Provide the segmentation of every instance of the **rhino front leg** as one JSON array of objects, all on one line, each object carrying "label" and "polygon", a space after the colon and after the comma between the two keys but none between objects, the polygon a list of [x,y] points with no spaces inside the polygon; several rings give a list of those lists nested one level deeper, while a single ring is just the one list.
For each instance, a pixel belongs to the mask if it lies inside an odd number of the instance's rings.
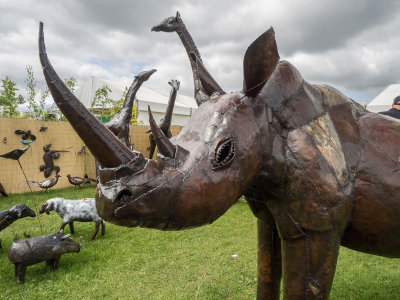
[{"label": "rhino front leg", "polygon": [[257,299],[260,300],[265,299],[278,300],[280,296],[280,285],[282,273],[281,250],[281,240],[278,234],[273,217],[269,210],[261,199],[263,198],[256,195],[246,195],[246,199],[248,202],[250,208],[257,219],[258,235],[258,243],[257,252],[258,256],[257,269],[258,276],[257,291]]},{"label": "rhino front leg", "polygon": [[258,274],[257,293],[257,300],[265,299],[278,300],[280,296],[280,284],[282,271],[281,256],[281,242],[272,220],[264,221],[257,219],[258,233],[258,257],[257,270]]},{"label": "rhino front leg", "polygon": [[283,276],[283,283],[284,299],[327,299],[331,288],[336,266],[340,243],[341,233],[333,229],[324,232],[306,231],[304,236],[300,238],[291,240],[283,240],[282,244]]}]

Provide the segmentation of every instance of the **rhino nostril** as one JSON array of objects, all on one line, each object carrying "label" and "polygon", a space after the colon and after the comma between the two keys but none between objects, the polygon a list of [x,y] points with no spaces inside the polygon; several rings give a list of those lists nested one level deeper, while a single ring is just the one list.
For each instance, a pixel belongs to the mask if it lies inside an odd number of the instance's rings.
[{"label": "rhino nostril", "polygon": [[127,204],[131,199],[132,197],[132,192],[128,190],[123,190],[119,192],[116,197],[115,197],[113,202],[119,205]]}]

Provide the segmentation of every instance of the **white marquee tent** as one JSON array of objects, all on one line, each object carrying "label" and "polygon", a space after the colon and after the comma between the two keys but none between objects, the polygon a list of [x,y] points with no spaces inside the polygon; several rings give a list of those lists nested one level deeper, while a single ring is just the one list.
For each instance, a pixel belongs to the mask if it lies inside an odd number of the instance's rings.
[{"label": "white marquee tent", "polygon": [[400,84],[392,84],[387,87],[379,94],[369,102],[366,106],[367,109],[372,112],[379,112],[386,111],[390,109],[393,102],[394,98],[400,95]]},{"label": "white marquee tent", "polygon": [[[158,92],[146,87],[142,85],[136,95],[139,112],[139,120],[148,125],[148,117],[147,108],[149,104],[156,122],[159,122],[164,116],[169,98],[169,87],[166,83],[165,87],[166,91],[165,92]],[[125,89],[123,88],[105,81],[92,75],[92,78],[81,85],[74,93],[77,97],[87,108],[91,108],[91,104],[95,96],[96,91],[106,85],[111,91],[107,96],[115,101],[120,100]],[[172,125],[184,125],[197,107],[195,100],[187,96],[179,95],[179,90],[175,103],[172,120]]]}]

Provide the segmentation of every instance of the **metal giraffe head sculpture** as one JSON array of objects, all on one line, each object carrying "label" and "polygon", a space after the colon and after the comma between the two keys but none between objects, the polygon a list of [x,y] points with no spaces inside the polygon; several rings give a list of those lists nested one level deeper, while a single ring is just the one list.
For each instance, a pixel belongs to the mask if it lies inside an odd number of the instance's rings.
[{"label": "metal giraffe head sculpture", "polygon": [[215,80],[208,72],[204,66],[199,51],[181,18],[179,12],[177,12],[175,17],[170,17],[165,19],[150,30],[157,32],[163,31],[164,32],[176,32],[180,38],[189,58],[189,59],[193,73],[194,89],[194,94],[197,104],[199,105],[208,100],[209,95],[213,93],[226,94]]},{"label": "metal giraffe head sculpture", "polygon": [[144,158],[141,153],[129,150],[113,133],[95,119],[65,86],[52,67],[46,54],[41,23],[39,39],[39,53],[45,77],[55,102],[99,162],[96,204],[100,216],[107,221],[124,226],[137,226],[173,230],[211,223],[223,214],[244,194],[258,221],[258,299],[279,299],[281,277],[283,277],[283,294],[285,299],[327,299],[333,279],[340,244],[361,251],[391,257],[400,257],[400,195],[399,148],[400,130],[399,122],[369,112],[330,86],[308,84],[290,62],[280,61],[273,29],[269,29],[252,43],[246,51],[243,64],[244,78],[242,91],[226,95],[207,71],[188,32],[181,25],[178,33],[188,53],[195,83],[195,96],[199,106],[179,135],[169,140],[155,122],[149,109],[151,130],[159,150],[159,160],[155,162]]}]

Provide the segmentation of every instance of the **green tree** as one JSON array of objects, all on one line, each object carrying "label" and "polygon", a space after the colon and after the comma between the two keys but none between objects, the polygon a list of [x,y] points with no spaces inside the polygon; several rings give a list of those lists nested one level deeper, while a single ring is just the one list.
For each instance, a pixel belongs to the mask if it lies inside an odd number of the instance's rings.
[{"label": "green tree", "polygon": [[18,112],[17,107],[19,103],[19,98],[16,94],[16,91],[18,91],[18,88],[16,88],[16,83],[11,80],[7,75],[2,81],[2,89],[0,92],[0,105],[3,106],[3,116],[6,117],[16,117],[18,116]]},{"label": "green tree", "polygon": [[35,96],[39,93],[36,91],[37,85],[31,65],[27,65],[26,68],[27,73],[27,77],[25,81],[26,83],[26,87],[28,95],[27,94],[27,99],[29,111],[26,115],[29,118],[36,120],[46,120],[48,113],[45,108],[45,100],[49,93],[47,86],[45,90],[42,94],[38,104],[35,100]]},{"label": "green tree", "polygon": [[110,87],[104,86],[96,90],[94,99],[93,100],[91,104],[91,108],[98,107],[100,108],[100,113],[102,121],[105,117],[110,117],[110,113],[108,107],[114,103],[114,102],[110,97],[109,99],[109,94],[111,91]]},{"label": "green tree", "polygon": [[20,104],[24,104],[26,101],[22,95],[20,95],[22,94],[18,95],[17,99],[17,103]]},{"label": "green tree", "polygon": [[77,82],[77,80],[75,78],[71,76],[72,77],[66,78],[64,79],[64,83],[69,89],[72,93],[74,93]]}]

